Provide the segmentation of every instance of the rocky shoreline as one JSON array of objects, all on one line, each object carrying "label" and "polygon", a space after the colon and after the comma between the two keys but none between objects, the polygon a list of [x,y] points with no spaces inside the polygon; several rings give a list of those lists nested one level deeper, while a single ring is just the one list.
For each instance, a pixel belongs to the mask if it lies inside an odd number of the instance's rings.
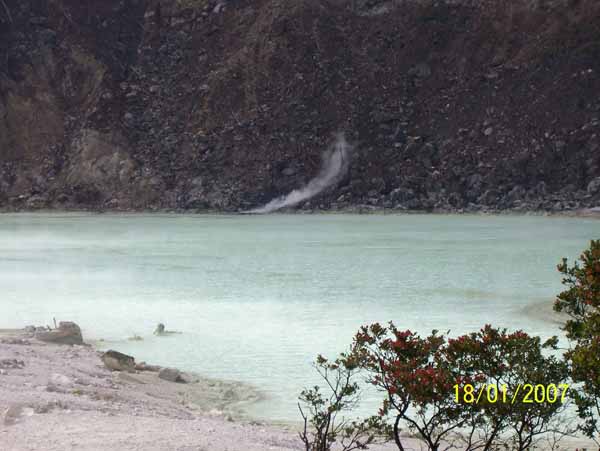
[{"label": "rocky shoreline", "polygon": [[240,421],[235,417],[240,405],[247,401],[243,390],[229,383],[199,378],[192,374],[178,373],[186,382],[173,382],[160,377],[156,371],[110,371],[102,362],[101,353],[84,344],[64,345],[39,341],[29,330],[0,330],[0,448],[9,451],[41,450],[48,451],[71,449],[82,450],[179,450],[184,451],[267,450],[285,451],[299,449],[293,430],[247,421]]},{"label": "rocky shoreline", "polygon": [[[512,209],[476,208],[445,209],[443,208],[427,210],[377,207],[373,205],[363,204],[332,208],[326,208],[314,207],[309,204],[300,208],[286,208],[270,214],[372,214],[395,215],[468,215],[495,216],[537,216],[562,217],[600,218],[600,207],[595,207],[567,210]],[[0,214],[33,213],[46,214],[69,213],[112,214],[174,214],[181,215],[190,214],[224,215],[249,214],[246,210],[232,211],[223,211],[211,209],[195,209],[191,210],[183,209],[121,209],[71,208],[49,209],[13,208],[0,208]]]},{"label": "rocky shoreline", "polygon": [[[114,351],[102,352],[87,344],[63,344],[64,330],[74,331],[73,323],[62,323],[56,328],[0,329],[0,449],[10,451],[63,451],[68,449],[80,451],[244,451],[290,451],[303,449],[295,424],[269,424],[243,417],[243,406],[256,400],[255,393],[248,393],[247,387],[238,384],[210,379],[171,368],[163,368],[141,362],[131,366],[133,358]],[[382,445],[369,448],[374,451],[391,451],[394,447]],[[122,362],[111,370],[113,357]],[[165,369],[170,375],[161,375]]]},{"label": "rocky shoreline", "polygon": [[[159,376],[159,367],[141,363],[132,368],[120,368],[116,372],[107,368],[107,355],[86,344],[60,344],[42,341],[35,337],[40,331],[25,329],[0,330],[0,448],[9,451],[62,451],[68,449],[82,451],[201,451],[288,451],[303,449],[295,425],[269,424],[236,417],[241,405],[252,401],[241,387],[231,383],[201,378],[195,375],[171,369],[178,377],[171,379]],[[560,448],[567,450],[589,445],[586,441],[572,439]],[[370,446],[371,451],[389,451],[396,449],[393,444]],[[419,449],[419,442],[409,440],[412,449]]]}]

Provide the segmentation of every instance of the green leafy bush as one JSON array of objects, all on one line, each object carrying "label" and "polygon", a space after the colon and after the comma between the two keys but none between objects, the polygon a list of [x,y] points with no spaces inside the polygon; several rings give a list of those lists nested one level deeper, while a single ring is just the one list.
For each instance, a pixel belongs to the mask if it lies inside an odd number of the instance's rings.
[{"label": "green leafy bush", "polygon": [[579,416],[584,422],[582,429],[585,434],[597,442],[600,431],[599,421],[600,417],[600,240],[592,240],[589,249],[585,250],[577,261],[570,267],[566,258],[557,268],[563,276],[563,284],[568,288],[558,295],[554,307],[556,311],[565,313],[570,317],[564,327],[567,337],[572,341],[573,345],[564,355],[571,367],[571,376],[574,382],[578,384],[578,388],[574,393],[574,398],[577,405]]}]

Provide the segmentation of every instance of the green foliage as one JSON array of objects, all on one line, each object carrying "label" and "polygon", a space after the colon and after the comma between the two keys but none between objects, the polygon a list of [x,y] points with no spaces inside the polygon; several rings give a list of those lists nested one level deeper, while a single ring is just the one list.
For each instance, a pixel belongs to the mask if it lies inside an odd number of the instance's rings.
[{"label": "green foliage", "polygon": [[600,240],[592,240],[589,249],[585,250],[580,257],[580,261],[569,266],[566,257],[558,266],[558,270],[563,276],[562,282],[568,289],[559,294],[555,302],[554,309],[558,312],[567,313],[570,317],[564,328],[568,338],[575,340],[592,336],[600,333],[598,316],[600,312]]},{"label": "green foliage", "polygon": [[578,383],[579,387],[574,396],[580,418],[584,420],[582,429],[586,435],[597,440],[600,433],[600,272],[600,240],[592,240],[589,249],[585,250],[580,257],[579,261],[569,267],[567,259],[563,259],[562,263],[558,265],[558,270],[563,276],[563,284],[568,288],[559,294],[554,306],[556,311],[568,314],[570,318],[565,324],[564,329],[568,338],[575,344],[570,350],[566,352],[565,357],[571,366],[571,376],[574,382]]}]

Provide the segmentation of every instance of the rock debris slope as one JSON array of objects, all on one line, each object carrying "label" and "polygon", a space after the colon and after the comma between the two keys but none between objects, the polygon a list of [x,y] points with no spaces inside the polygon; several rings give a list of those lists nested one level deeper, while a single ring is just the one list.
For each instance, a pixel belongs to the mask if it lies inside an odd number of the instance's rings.
[{"label": "rock debris slope", "polygon": [[101,2],[73,0],[4,0],[0,5],[0,207],[7,209],[59,208],[216,210],[235,211],[252,209],[306,184],[319,171],[322,154],[338,132],[344,132],[354,148],[347,176],[320,195],[299,205],[303,209],[387,208],[433,210],[535,210],[564,211],[600,205],[600,4],[592,0],[549,1],[501,0],[496,1],[190,0],[105,0]]}]

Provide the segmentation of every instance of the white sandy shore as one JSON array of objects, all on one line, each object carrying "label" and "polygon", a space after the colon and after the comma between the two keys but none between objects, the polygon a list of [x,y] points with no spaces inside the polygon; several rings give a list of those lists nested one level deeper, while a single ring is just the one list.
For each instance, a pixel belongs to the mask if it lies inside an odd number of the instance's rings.
[{"label": "white sandy shore", "polygon": [[[62,451],[67,450],[88,451],[125,451],[134,450],[153,451],[285,451],[302,449],[297,433],[292,428],[242,421],[233,421],[231,415],[246,399],[240,389],[233,385],[216,381],[197,379],[187,384],[163,381],[153,372],[122,373],[106,370],[99,357],[99,352],[88,346],[69,346],[48,344],[29,338],[17,331],[2,331],[0,335],[0,451]],[[395,449],[385,447],[378,450]]]},{"label": "white sandy shore", "polygon": [[[280,451],[303,450],[295,428],[235,420],[234,414],[242,404],[249,401],[242,386],[186,375],[190,383],[173,383],[162,380],[153,372],[121,373],[106,369],[100,359],[100,353],[89,346],[69,346],[48,344],[29,338],[21,331],[0,331],[0,451],[134,451]],[[389,451],[397,449],[392,444],[385,446],[372,446],[372,451]],[[406,444],[411,451],[423,449],[415,439]],[[574,449],[588,443],[571,441],[565,449]]]}]

